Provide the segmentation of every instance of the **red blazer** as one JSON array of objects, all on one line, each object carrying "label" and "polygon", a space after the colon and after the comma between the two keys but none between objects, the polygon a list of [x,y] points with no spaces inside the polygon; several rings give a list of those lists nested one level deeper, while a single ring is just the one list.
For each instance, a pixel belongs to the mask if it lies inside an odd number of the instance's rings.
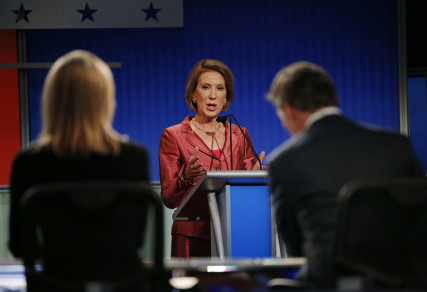
[{"label": "red blazer", "polygon": [[[164,203],[167,207],[172,209],[177,208],[196,183],[182,180],[182,172],[188,161],[196,146],[199,148],[199,160],[207,170],[230,170],[230,150],[229,123],[225,121],[225,142],[222,156],[218,159],[201,139],[191,128],[189,121],[195,116],[188,116],[182,123],[167,128],[162,132],[159,149],[159,160],[161,191],[161,195]],[[250,146],[237,126],[233,124],[232,129],[233,170],[252,170],[257,160],[257,159]],[[174,222],[172,228],[172,234],[179,234],[204,239],[210,239],[209,222],[193,221],[181,222]],[[245,134],[251,142],[248,131],[242,127]]]}]

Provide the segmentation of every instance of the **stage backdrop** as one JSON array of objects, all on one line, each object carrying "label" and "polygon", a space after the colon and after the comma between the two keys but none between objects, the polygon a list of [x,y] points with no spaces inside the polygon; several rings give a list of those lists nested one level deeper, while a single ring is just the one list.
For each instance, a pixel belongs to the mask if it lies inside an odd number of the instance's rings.
[{"label": "stage backdrop", "polygon": [[[397,29],[397,2],[390,0],[286,0],[236,0],[232,1],[222,0],[211,1],[185,0],[183,9],[184,25],[176,28],[27,30],[28,62],[51,62],[72,49],[90,50],[108,62],[122,62],[122,67],[113,69],[117,86],[117,109],[114,125],[119,132],[129,135],[131,139],[148,147],[151,155],[152,180],[158,180],[158,146],[161,133],[164,128],[180,122],[191,113],[184,100],[185,83],[191,69],[196,62],[204,58],[219,59],[226,63],[234,73],[236,98],[227,113],[233,113],[242,125],[249,130],[256,150],[269,152],[288,137],[276,116],[273,106],[265,100],[265,95],[276,72],[285,65],[298,60],[308,60],[322,65],[334,77],[341,100],[341,107],[344,113],[357,120],[399,131]],[[41,126],[40,111],[40,99],[42,84],[48,70],[29,70],[30,126],[32,140],[38,135]]]},{"label": "stage backdrop", "polygon": [[414,148],[425,170],[427,170],[427,147],[426,149],[427,142],[427,117],[426,113],[427,107],[427,86],[426,77],[412,77],[408,79],[408,101],[409,123],[409,128],[410,138]]}]

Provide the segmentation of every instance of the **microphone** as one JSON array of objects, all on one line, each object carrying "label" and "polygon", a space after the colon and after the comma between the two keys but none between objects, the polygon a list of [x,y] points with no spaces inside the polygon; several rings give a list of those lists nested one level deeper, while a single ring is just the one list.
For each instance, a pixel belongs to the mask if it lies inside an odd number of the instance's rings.
[{"label": "microphone", "polygon": [[230,135],[230,141],[231,161],[231,170],[233,170],[233,165],[232,160],[233,162],[232,155],[232,142],[231,119],[232,117],[243,135],[245,139],[250,146],[258,161],[260,166],[260,170],[262,170],[262,164],[260,159],[253,146],[253,145],[249,139],[245,134],[242,128],[238,122],[234,115],[230,114],[228,115],[222,116],[218,116],[216,120],[218,122],[222,122],[224,123],[227,119],[228,116],[230,119],[230,131],[229,129]]},{"label": "microphone", "polygon": [[218,116],[216,119],[217,122],[221,122],[224,123],[227,119],[228,115],[224,116]]}]

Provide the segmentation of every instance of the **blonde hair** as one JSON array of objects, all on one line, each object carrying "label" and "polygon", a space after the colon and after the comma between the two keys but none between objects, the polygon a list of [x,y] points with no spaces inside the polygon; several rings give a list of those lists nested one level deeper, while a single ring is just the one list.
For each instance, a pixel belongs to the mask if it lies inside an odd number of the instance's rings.
[{"label": "blonde hair", "polygon": [[39,146],[51,145],[54,153],[60,156],[78,156],[87,157],[92,152],[103,154],[112,153],[116,155],[120,152],[120,142],[125,140],[112,128],[112,124],[115,108],[115,88],[113,75],[108,65],[92,53],[81,50],[75,50],[59,58],[52,66],[45,80],[42,96],[42,107],[43,127],[38,142]]},{"label": "blonde hair", "polygon": [[222,75],[224,79],[227,92],[226,103],[222,110],[223,113],[229,108],[231,104],[234,99],[234,78],[232,72],[225,64],[218,60],[210,59],[203,59],[198,62],[193,68],[189,76],[186,84],[185,93],[185,98],[186,102],[192,111],[197,112],[197,104],[193,102],[192,97],[197,87],[200,76],[203,73],[210,71],[218,72]]}]

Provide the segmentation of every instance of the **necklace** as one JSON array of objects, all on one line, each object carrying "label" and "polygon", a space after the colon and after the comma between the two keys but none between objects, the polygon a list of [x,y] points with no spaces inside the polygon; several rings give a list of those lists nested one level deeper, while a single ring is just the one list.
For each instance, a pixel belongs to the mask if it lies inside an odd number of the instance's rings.
[{"label": "necklace", "polygon": [[220,128],[221,127],[221,123],[218,123],[218,126],[216,130],[214,131],[207,131],[198,127],[195,121],[193,120],[189,121],[199,130],[207,134],[216,134]]}]

